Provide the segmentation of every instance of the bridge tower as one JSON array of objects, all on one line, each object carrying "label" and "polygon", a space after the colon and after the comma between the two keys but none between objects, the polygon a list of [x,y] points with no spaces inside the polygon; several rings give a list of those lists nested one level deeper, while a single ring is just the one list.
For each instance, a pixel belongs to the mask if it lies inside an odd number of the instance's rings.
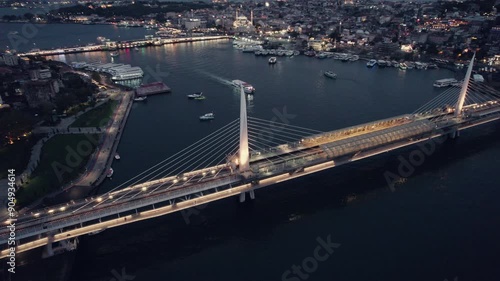
[{"label": "bridge tower", "polygon": [[246,96],[244,92],[243,86],[241,86],[240,89],[240,128],[239,151],[239,156],[238,160],[239,166],[239,172],[242,174],[248,173],[250,171],[249,162],[249,151],[248,130],[247,119],[246,100]]},{"label": "bridge tower", "polygon": [[[475,52],[470,62],[465,76],[459,96],[458,101],[457,101],[454,114],[455,118],[460,118],[462,114],[463,107],[467,93],[471,75],[473,67],[475,56]],[[458,137],[459,133],[458,129],[456,129],[451,135],[452,138]]]},{"label": "bridge tower", "polygon": [[[248,133],[247,116],[246,99],[246,95],[244,91],[243,85],[241,85],[240,90],[240,128],[239,151],[238,163],[239,165],[239,171],[242,176],[246,178],[252,174],[250,169],[249,162],[249,146]],[[245,202],[245,192],[240,193],[240,202]],[[254,190],[250,190],[249,193],[251,199],[255,198]]]},{"label": "bridge tower", "polygon": [[459,117],[462,113],[462,109],[464,104],[467,93],[468,88],[472,71],[473,66],[475,57],[475,52],[470,62],[463,82],[458,101],[456,105],[455,112],[455,117]]}]

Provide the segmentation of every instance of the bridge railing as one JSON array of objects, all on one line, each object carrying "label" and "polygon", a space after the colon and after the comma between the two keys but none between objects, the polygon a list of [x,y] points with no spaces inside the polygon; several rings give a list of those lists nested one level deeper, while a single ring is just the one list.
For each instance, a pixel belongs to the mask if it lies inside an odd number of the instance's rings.
[{"label": "bridge railing", "polygon": [[[136,200],[123,203],[119,205],[109,205],[96,209],[90,207],[83,209],[79,212],[84,214],[72,214],[64,218],[58,219],[57,221],[41,222],[37,225],[24,228],[22,224],[18,225],[16,239],[21,239],[71,226],[78,225],[82,223],[125,212],[158,203],[190,195],[217,187],[222,186],[240,181],[239,176],[228,176],[224,178],[213,180],[209,182],[202,182],[193,186],[171,191],[150,195],[149,197],[141,198],[140,197]],[[8,237],[8,233],[2,233],[0,237],[0,244],[7,241]]]}]

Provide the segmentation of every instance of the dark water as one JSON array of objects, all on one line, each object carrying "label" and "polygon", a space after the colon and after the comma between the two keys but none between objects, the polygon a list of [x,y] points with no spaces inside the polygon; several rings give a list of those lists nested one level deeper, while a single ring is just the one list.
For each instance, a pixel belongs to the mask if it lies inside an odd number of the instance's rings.
[{"label": "dark water", "polygon": [[[97,43],[97,37],[102,36],[116,41],[136,39],[144,38],[144,35],[154,34],[154,30],[147,30],[143,28],[120,28],[113,25],[92,25],[70,24],[42,24],[20,23],[0,23],[0,49],[15,49],[21,52],[25,52],[35,48],[45,49],[59,47],[70,47],[78,45],[85,45],[91,43]],[[9,32],[19,32],[15,35],[9,35]]]},{"label": "dark water", "polygon": [[[456,141],[448,141],[416,168],[408,180],[391,191],[383,176],[386,171],[396,172],[399,164],[398,155],[406,158],[414,148],[396,152],[271,187],[257,192],[255,201],[240,204],[233,198],[213,203],[189,213],[180,213],[105,231],[95,236],[83,237],[75,259],[70,281],[111,280],[124,270],[130,280],[282,280],[283,273],[312,256],[321,239],[341,244],[307,276],[307,280],[451,280],[499,280],[500,245],[498,172],[500,163],[499,124],[494,124],[466,132]],[[226,41],[217,41],[147,48],[140,51],[121,51],[116,61],[142,67],[148,74],[146,80],[153,82],[158,76],[174,90],[172,94],[150,97],[147,103],[136,105],[132,110],[118,150],[123,159],[113,165],[115,176],[103,185],[101,192],[113,187],[237,118],[239,110],[239,96],[226,81],[239,78],[252,84],[258,89],[249,108],[249,115],[268,120],[276,116],[276,110],[294,115],[289,124],[321,130],[330,130],[373,120],[411,112],[440,93],[431,86],[435,79],[450,77],[454,74],[446,70],[410,71],[404,72],[393,69],[367,69],[363,62],[350,63],[301,57],[279,58],[277,65],[269,66],[266,59],[238,52]],[[90,53],[57,57],[66,61],[110,61],[107,53]],[[65,258],[60,256],[33,266],[31,280],[55,280],[35,273],[58,264]],[[209,97],[203,102],[187,101],[185,94],[202,91]],[[216,112],[216,119],[210,123],[199,123],[198,116],[210,111]],[[331,69],[339,75],[337,81],[323,78],[322,71]],[[305,276],[289,275],[289,280],[306,280]]]}]

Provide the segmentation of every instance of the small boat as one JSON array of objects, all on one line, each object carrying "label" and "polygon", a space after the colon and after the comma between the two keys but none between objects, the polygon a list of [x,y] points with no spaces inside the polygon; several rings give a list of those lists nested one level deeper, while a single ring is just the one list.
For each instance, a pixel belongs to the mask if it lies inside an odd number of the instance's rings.
[{"label": "small boat", "polygon": [[320,59],[324,59],[327,58],[327,54],[323,53],[320,53],[316,55],[316,58]]},{"label": "small boat", "polygon": [[427,68],[430,69],[436,69],[439,67],[435,64],[431,63],[432,64],[429,64]]},{"label": "small boat", "polygon": [[374,67],[375,65],[376,63],[377,65],[377,61],[373,59],[372,59],[368,61],[366,65],[368,67]]},{"label": "small boat", "polygon": [[139,48],[135,47],[134,46],[134,51],[139,51]]},{"label": "small boat", "polygon": [[284,53],[288,56],[293,56],[294,55],[294,51],[290,50],[288,51],[287,51]]},{"label": "small boat", "polygon": [[143,101],[147,99],[147,96],[140,96],[142,97],[138,97],[134,98],[134,101]]},{"label": "small boat", "polygon": [[294,52],[293,50],[293,55],[296,56],[300,55],[300,51],[296,50]]},{"label": "small boat", "polygon": [[114,157],[116,160],[120,160],[121,158],[119,154],[117,152]]},{"label": "small boat", "polygon": [[90,234],[87,235],[91,236],[95,235],[104,231],[105,230],[107,229],[105,228],[101,229],[88,233]]},{"label": "small boat", "polygon": [[205,114],[199,117],[200,120],[203,121],[213,120],[215,117],[213,113],[209,113]]},{"label": "small boat", "polygon": [[332,71],[328,71],[324,72],[324,75],[329,78],[336,79],[337,75],[337,74]]},{"label": "small boat", "polygon": [[379,68],[383,68],[387,66],[387,64],[385,60],[378,60],[377,63],[379,67]]},{"label": "small boat", "polygon": [[206,96],[198,96],[200,97],[196,97],[193,99],[198,100],[202,100],[206,99]]},{"label": "small boat", "polygon": [[119,53],[117,52],[111,52],[110,55],[111,57],[115,57],[119,56]]},{"label": "small boat", "polygon": [[203,97],[203,92],[198,92],[193,94],[187,95],[188,99],[196,99],[202,97]]},{"label": "small boat", "polygon": [[270,57],[268,61],[270,65],[271,64],[275,64],[277,62],[277,58],[275,57]]},{"label": "small boat", "polygon": [[358,55],[354,55],[350,57],[349,60],[350,61],[352,62],[355,61],[359,60],[359,56]]},{"label": "small boat", "polygon": [[113,176],[114,172],[115,171],[111,168],[109,168],[109,169],[106,176],[109,178],[111,178]]},{"label": "small boat", "polygon": [[399,68],[402,70],[406,70],[407,68],[407,66],[405,62],[403,62],[399,64]]}]

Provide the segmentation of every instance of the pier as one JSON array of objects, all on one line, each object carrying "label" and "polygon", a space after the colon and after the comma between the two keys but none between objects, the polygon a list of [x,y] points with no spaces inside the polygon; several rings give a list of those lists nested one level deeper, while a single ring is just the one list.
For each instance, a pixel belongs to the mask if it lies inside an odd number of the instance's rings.
[{"label": "pier", "polygon": [[193,37],[171,38],[163,38],[141,39],[116,42],[106,42],[105,44],[95,45],[80,46],[68,48],[61,48],[49,50],[35,50],[28,52],[19,54],[19,56],[48,56],[66,54],[89,52],[109,51],[119,49],[127,49],[136,47],[159,46],[168,44],[185,43],[204,41],[229,39],[233,36],[221,35],[223,36],[207,36]]}]

